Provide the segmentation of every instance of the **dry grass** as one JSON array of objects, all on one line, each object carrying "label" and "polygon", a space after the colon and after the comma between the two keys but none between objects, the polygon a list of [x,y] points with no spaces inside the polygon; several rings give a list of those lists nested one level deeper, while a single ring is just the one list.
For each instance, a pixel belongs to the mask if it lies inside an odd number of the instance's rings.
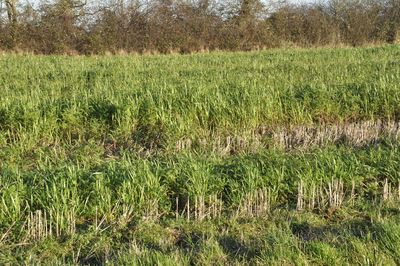
[{"label": "dry grass", "polygon": [[[295,126],[271,128],[261,128],[246,136],[238,136],[214,137],[212,143],[202,140],[198,142],[203,149],[210,149],[215,153],[225,155],[241,152],[253,152],[272,147],[281,148],[287,150],[302,150],[334,144],[344,144],[354,147],[360,147],[365,145],[378,143],[383,140],[398,140],[400,135],[400,123],[395,121],[387,121],[378,120],[374,121],[364,121],[347,123],[327,124],[317,124],[309,126]],[[194,141],[189,138],[178,141],[175,146],[177,151],[192,150]]]}]

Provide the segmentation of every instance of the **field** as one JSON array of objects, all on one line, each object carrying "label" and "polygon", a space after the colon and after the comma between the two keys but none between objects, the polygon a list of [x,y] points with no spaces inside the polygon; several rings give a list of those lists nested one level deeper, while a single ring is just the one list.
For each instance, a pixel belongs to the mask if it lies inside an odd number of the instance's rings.
[{"label": "field", "polygon": [[369,48],[284,49],[258,52],[181,55],[73,57],[61,56],[0,55],[0,264],[183,265],[344,265],[400,265],[400,46],[384,46]]}]

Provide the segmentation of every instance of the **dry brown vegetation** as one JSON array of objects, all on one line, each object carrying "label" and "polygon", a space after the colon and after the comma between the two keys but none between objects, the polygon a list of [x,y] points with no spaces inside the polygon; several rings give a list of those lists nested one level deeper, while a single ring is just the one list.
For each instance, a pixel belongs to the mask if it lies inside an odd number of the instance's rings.
[{"label": "dry brown vegetation", "polygon": [[156,52],[180,52],[185,53],[197,51],[222,50],[249,50],[287,46],[296,46],[359,45],[374,43],[395,43],[399,39],[398,35],[400,26],[400,2],[396,0],[373,0],[365,1],[343,0],[331,0],[324,4],[295,5],[280,1],[239,0],[229,1],[197,0],[193,1],[175,0],[160,0],[144,1],[140,0],[120,1],[113,0],[106,4],[99,2],[90,4],[82,0],[56,0],[49,2],[41,2],[34,5],[13,0],[4,0],[6,5],[0,5],[0,50],[26,51],[48,54],[56,53],[71,54],[81,54],[133,52],[143,53]]}]

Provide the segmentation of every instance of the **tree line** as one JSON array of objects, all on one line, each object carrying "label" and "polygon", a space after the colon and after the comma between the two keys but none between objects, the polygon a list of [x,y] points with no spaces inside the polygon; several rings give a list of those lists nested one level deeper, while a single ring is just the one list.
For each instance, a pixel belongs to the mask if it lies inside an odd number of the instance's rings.
[{"label": "tree line", "polygon": [[396,43],[400,38],[400,0],[330,0],[312,4],[297,4],[289,3],[284,0],[230,0],[226,1],[208,0],[100,0],[91,3],[84,0],[56,0],[31,3],[18,0],[0,0],[0,50],[17,50],[44,54],[65,53],[90,54],[128,52],[146,53],[151,52],[179,52],[183,53],[208,50],[248,50],[290,46],[304,47],[334,45],[350,45],[354,46],[372,43]]}]

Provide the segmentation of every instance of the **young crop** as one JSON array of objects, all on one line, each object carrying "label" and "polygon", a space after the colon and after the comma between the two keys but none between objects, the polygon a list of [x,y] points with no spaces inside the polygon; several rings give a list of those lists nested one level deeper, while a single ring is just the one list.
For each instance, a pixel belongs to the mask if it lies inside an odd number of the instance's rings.
[{"label": "young crop", "polygon": [[279,50],[245,53],[218,53],[189,55],[77,57],[2,55],[0,61],[0,264],[125,264],[318,264],[399,264],[399,237],[400,165],[400,86],[399,46],[386,46],[378,48],[295,50]]}]

